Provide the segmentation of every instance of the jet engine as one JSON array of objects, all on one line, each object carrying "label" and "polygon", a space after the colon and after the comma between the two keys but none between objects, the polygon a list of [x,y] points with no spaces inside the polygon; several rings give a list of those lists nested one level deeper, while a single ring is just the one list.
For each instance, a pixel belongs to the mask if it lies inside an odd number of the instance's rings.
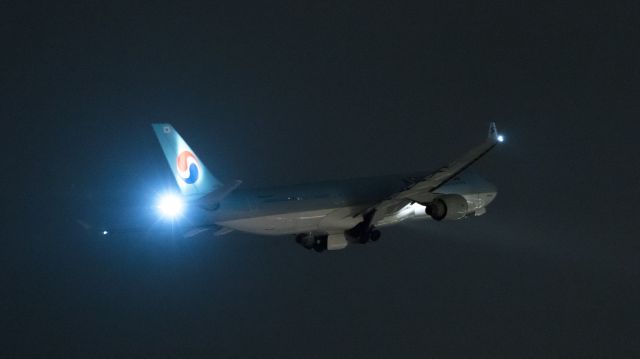
[{"label": "jet engine", "polygon": [[446,194],[438,197],[431,202],[426,204],[425,213],[437,221],[446,220],[456,220],[464,218],[467,214],[468,210],[468,204],[466,200],[463,196],[455,194]]}]

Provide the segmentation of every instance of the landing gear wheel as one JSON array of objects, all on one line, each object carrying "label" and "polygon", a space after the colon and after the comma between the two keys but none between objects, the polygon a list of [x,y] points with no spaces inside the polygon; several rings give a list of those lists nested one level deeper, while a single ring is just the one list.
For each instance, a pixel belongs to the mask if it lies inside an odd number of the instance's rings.
[{"label": "landing gear wheel", "polygon": [[327,249],[327,236],[316,236],[314,239],[313,249],[318,253],[322,252]]},{"label": "landing gear wheel", "polygon": [[372,230],[370,234],[370,239],[371,241],[375,241],[379,240],[381,236],[381,232],[378,230]]},{"label": "landing gear wheel", "polygon": [[361,244],[364,244],[368,242],[370,238],[370,236],[368,233],[365,235],[363,235],[359,238],[358,238],[357,242]]},{"label": "landing gear wheel", "polygon": [[314,237],[307,233],[304,233],[297,235],[295,239],[298,244],[299,244],[308,250],[313,249],[315,246],[316,242],[315,237]]}]

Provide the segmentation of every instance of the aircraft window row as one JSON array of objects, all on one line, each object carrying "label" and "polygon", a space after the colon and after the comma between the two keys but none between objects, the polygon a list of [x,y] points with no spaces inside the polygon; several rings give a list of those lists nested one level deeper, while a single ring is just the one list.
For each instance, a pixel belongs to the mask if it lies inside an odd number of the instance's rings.
[{"label": "aircraft window row", "polygon": [[289,196],[285,198],[269,198],[274,196],[273,195],[265,196],[258,196],[258,198],[264,198],[262,202],[267,203],[277,202],[290,201],[300,201],[306,198],[307,199],[320,199],[329,198],[331,194],[321,194],[317,195],[305,197],[299,196]]}]

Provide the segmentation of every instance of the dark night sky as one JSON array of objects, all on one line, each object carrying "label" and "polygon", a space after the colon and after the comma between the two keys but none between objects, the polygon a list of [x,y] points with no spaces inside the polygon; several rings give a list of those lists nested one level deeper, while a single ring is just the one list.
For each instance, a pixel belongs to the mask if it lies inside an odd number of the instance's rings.
[{"label": "dark night sky", "polygon": [[[419,6],[345,2],[235,4],[183,2],[152,7],[91,1],[72,3],[0,2],[0,117],[5,132],[0,267],[0,357],[387,357],[640,357],[640,226],[637,218],[640,183],[637,140],[640,129],[640,6],[630,1],[587,8],[586,3],[513,1],[492,5],[448,1]],[[499,195],[484,217],[449,223],[416,223],[385,229],[381,242],[320,255],[304,250],[287,237],[270,238],[233,233],[225,237],[180,239],[161,232],[115,234],[107,239],[88,235],[74,222],[78,217],[108,223],[146,206],[156,190],[171,183],[171,177],[149,125],[156,121],[171,121],[215,173],[224,181],[239,178],[249,187],[399,173],[436,168],[484,138],[488,122],[494,120],[508,141],[473,168],[499,186]]]}]

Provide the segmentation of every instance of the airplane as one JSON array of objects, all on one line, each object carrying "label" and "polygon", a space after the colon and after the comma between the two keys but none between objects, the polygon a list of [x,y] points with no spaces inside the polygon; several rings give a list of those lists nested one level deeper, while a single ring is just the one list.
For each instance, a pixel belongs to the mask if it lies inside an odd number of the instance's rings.
[{"label": "airplane", "polygon": [[497,190],[495,186],[476,175],[467,174],[462,172],[504,140],[491,122],[487,139],[454,161],[434,172],[324,182],[276,188],[246,190],[239,188],[242,181],[224,184],[215,177],[173,127],[170,123],[156,123],[152,126],[181,193],[162,195],[156,207],[165,219],[175,221],[188,209],[189,213],[189,225],[184,228],[183,237],[190,237],[205,232],[221,235],[234,231],[273,236],[292,235],[300,246],[318,251],[345,249],[349,244],[374,242],[381,238],[380,228],[411,220],[432,219],[436,221],[461,219],[484,214],[488,205],[496,198]]}]

